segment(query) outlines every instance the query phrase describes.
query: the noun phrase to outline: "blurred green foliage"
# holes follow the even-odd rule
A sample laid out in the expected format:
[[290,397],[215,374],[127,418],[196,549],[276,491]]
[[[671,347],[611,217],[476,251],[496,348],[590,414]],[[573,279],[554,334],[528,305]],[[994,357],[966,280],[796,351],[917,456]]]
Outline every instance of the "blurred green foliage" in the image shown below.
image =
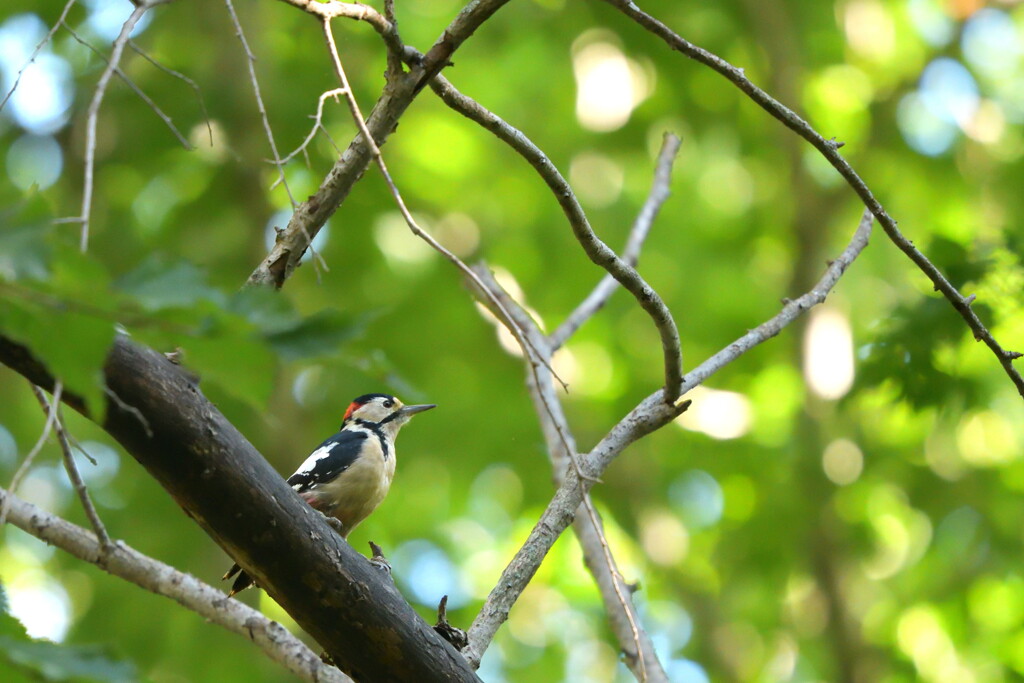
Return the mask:
[[[32,347],[98,413],[104,400],[98,370],[116,325],[163,352],[180,348],[206,393],[284,475],[335,428],[353,395],[383,390],[440,407],[404,433],[393,495],[349,539],[360,549],[371,539],[385,547],[405,594],[428,618],[445,592],[452,622],[466,627],[551,495],[551,475],[518,358],[505,353],[453,268],[408,233],[378,173],[371,168],[330,222],[317,253],[277,292],[239,291],[291,206],[273,166],[240,46],[222,4],[181,2],[159,7],[134,41],[156,61],[193,79],[202,94],[128,50],[122,67],[196,146],[185,151],[152,110],[119,81],[112,82],[100,113],[91,242],[83,256],[76,223],[51,223],[80,211],[86,107],[104,63],[63,29],[43,52],[67,65],[68,119],[30,135],[10,104],[0,117],[7,181],[0,182],[0,330]],[[1024,439],[1020,397],[988,350],[880,231],[811,324],[803,320],[713,377],[686,421],[649,436],[622,455],[594,490],[615,553],[673,680],[1004,681],[1024,676],[1024,577],[1020,569]],[[850,238],[861,208],[825,161],[716,74],[675,54],[604,3],[510,2],[461,47],[446,75],[462,90],[528,134],[573,183],[599,236],[618,249],[646,195],[662,134],[670,129],[683,137],[671,192],[640,259],[640,270],[672,308],[682,333],[685,367],[692,367],[805,291]],[[1024,8],[1015,2],[900,0],[684,3],[650,0],[641,5],[688,39],[745,68],[748,77],[832,136],[910,238],[964,291],[1004,347],[1024,347],[1022,155]],[[550,194],[524,161],[424,91],[383,150],[412,211],[437,238],[466,260],[485,259],[551,331],[602,276],[583,255]],[[0,549],[0,575],[19,619],[75,647],[104,643],[129,656],[147,681],[277,681],[287,676],[247,642],[8,528]],[[574,539],[560,539],[483,662],[487,681],[628,681]],[[662,378],[657,333],[630,297],[619,292],[570,342],[555,364],[570,386],[565,405],[581,449],[587,449]],[[81,464],[109,531],[142,551],[213,583],[230,561],[141,469],[91,422],[69,414],[70,430],[100,465]],[[281,2],[239,3],[277,145],[290,152],[307,136],[320,92],[336,87],[316,22]],[[38,436],[44,419],[24,380],[0,367],[0,481],[5,483]],[[328,101],[322,134],[285,168],[291,192],[299,201],[312,192],[354,132],[346,108]],[[338,21],[335,31],[355,92],[367,112],[383,83],[384,50],[368,25]],[[49,443],[18,493],[79,523],[85,523]],[[462,5],[454,0],[396,2],[403,39],[426,50]],[[0,46],[12,45],[12,27],[51,27],[63,4],[8,0],[0,12]],[[99,10],[113,12],[115,33],[131,6],[97,1],[72,8],[68,23],[97,48],[110,44]],[[255,590],[243,597],[290,626],[287,615]],[[4,64],[5,91],[22,63]],[[844,385],[842,367],[852,360],[855,382]]]

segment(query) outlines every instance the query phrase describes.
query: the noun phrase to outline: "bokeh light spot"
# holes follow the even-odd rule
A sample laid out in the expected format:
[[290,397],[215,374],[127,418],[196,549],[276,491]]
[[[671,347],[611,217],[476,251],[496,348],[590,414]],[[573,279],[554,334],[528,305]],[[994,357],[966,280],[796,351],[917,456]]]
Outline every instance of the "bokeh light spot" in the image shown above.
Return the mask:
[[1018,67],[1022,53],[1022,42],[1018,30],[1010,16],[1004,12],[993,8],[986,8],[980,10],[971,16],[964,25],[961,40],[962,51],[966,60],[975,68],[987,75],[996,78],[1010,75]]
[[71,615],[71,600],[60,584],[35,572],[26,572],[16,576],[7,586],[10,613],[24,625],[28,635],[33,638],[40,638],[58,642],[63,640],[70,625]]
[[957,445],[965,461],[976,467],[989,467],[1000,466],[1019,459],[1022,455],[1019,440],[1019,431],[1002,415],[994,411],[986,410],[972,413],[964,417],[958,426],[956,434]]
[[909,146],[916,151],[927,156],[937,156],[946,152],[952,145],[956,138],[956,126],[948,121],[938,116],[926,106],[919,93],[913,92],[906,95],[901,99],[897,109],[897,124],[901,133]]
[[939,57],[926,66],[922,74],[919,86],[919,90],[922,101],[932,114],[948,122],[964,127],[973,117],[979,105],[978,87],[972,75],[960,62],[948,57]]
[[685,557],[689,546],[689,535],[685,527],[677,517],[666,510],[657,510],[645,513],[640,520],[640,539],[644,549],[650,559],[657,564],[665,566],[671,566],[681,563]]
[[408,587],[416,601],[423,605],[436,606],[441,596],[449,595],[448,605],[450,609],[455,609],[466,603],[468,596],[459,578],[456,566],[451,561],[445,552],[431,542],[421,539],[416,539],[405,543],[398,547],[389,561],[396,569],[396,574]]
[[859,54],[883,62],[892,55],[896,44],[896,33],[894,24],[884,6],[877,0],[855,0],[845,5],[843,17],[844,28],[849,45]]
[[[109,42],[115,40],[119,34],[125,21],[129,18],[134,8],[130,0],[84,0],[89,10],[88,25],[99,37]],[[154,13],[150,11],[141,17],[131,33],[131,37],[136,38],[150,23]]]
[[17,460],[17,446],[16,441],[10,431],[4,426],[0,424],[0,467],[5,468],[13,467]]
[[636,63],[626,57],[616,45],[605,40],[595,40],[597,34],[587,33],[576,40],[573,51],[573,65],[577,88],[576,112],[578,120],[584,128],[600,132],[608,132],[620,128],[628,121],[633,109],[648,96],[650,88],[646,74]]
[[847,317],[836,309],[819,307],[812,310],[804,338],[803,351],[803,367],[805,378],[811,390],[822,398],[833,400],[840,398],[848,392],[852,385],[854,377],[854,364],[852,332]]
[[687,398],[694,400],[689,409],[676,419],[676,423],[688,430],[701,432],[713,438],[722,440],[738,438],[746,434],[750,429],[752,417],[750,402],[747,397],[736,392],[719,390],[698,386],[688,392]]
[[668,495],[670,500],[681,514],[685,523],[695,529],[702,529],[714,525],[721,518],[724,508],[724,498],[721,486],[713,476],[701,470],[693,470],[678,477],[669,487]]
[[827,477],[834,483],[841,486],[851,484],[857,480],[862,472],[864,462],[863,453],[855,443],[847,439],[836,439],[827,445],[822,456],[822,467]]
[[569,171],[569,179],[581,202],[595,208],[602,208],[612,204],[620,197],[624,183],[624,172],[621,166],[607,156],[593,152],[582,152],[571,159]]
[[53,185],[60,176],[63,165],[63,152],[55,140],[49,136],[24,135],[13,142],[9,148],[6,160],[8,176],[13,184],[20,189],[27,190],[34,185],[41,189],[45,189]]

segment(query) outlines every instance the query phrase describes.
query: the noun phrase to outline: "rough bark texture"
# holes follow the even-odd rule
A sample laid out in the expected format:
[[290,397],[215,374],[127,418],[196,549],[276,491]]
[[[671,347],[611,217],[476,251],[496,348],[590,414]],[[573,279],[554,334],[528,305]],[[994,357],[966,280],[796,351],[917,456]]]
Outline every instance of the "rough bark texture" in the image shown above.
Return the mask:
[[[158,353],[119,336],[111,350],[105,366],[106,384],[118,399],[109,402],[103,428],[155,477],[184,510],[256,580],[333,658],[346,673],[361,681],[478,681],[465,659],[431,629],[406,602],[388,578],[335,534],[320,515],[303,503],[282,478],[201,392],[185,372]],[[53,378],[25,347],[0,336],[0,361],[42,387],[52,387]],[[65,401],[80,411],[84,405],[72,395]],[[145,425],[136,414],[118,404],[134,408],[145,418]]]

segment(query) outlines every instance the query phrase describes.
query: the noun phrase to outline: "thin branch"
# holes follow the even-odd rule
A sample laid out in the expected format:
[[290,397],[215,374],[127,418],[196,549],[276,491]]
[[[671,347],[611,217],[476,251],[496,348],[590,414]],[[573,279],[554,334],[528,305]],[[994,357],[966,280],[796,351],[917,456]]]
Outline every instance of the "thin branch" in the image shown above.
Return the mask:
[[224,0],[237,36],[241,43],[246,54],[248,71],[264,130],[272,152],[274,163],[278,171],[278,182],[283,185],[291,203],[292,209],[296,208],[297,203],[291,191],[284,173],[283,164],[279,154],[262,96],[255,70],[256,57],[250,48],[242,27],[234,8],[232,0]]
[[76,0],[68,0],[56,22],[51,27],[47,33],[43,38],[35,47],[28,59],[22,67],[17,73],[14,83],[0,102],[0,111],[2,111],[6,104],[18,87],[24,73],[30,65],[34,63],[42,49],[51,41],[53,36],[65,19]]
[[47,398],[41,388],[33,384],[32,391],[47,417],[48,422],[52,417],[63,455],[63,461],[67,474],[99,541],[99,547],[102,555],[106,555],[112,548],[111,540],[92,502],[85,484],[75,462],[68,434],[64,426],[59,409],[59,396],[55,396],[52,404]]
[[[489,292],[474,271],[453,253],[438,242],[435,238],[420,227],[412,215],[389,171],[378,146],[371,135],[358,104],[352,92],[335,43],[329,19],[324,19],[322,24],[324,35],[332,60],[335,71],[355,122],[369,149],[371,155],[381,172],[396,204],[411,231],[454,265],[485,293]],[[532,352],[534,358],[552,373],[567,391],[567,386],[558,376],[545,358],[534,348],[523,330],[512,321],[512,331],[526,354]],[[489,295],[492,302],[508,320],[513,321],[500,301]]]
[[[618,569],[604,533],[599,513],[595,509],[588,494],[583,493],[581,509],[585,514],[576,516],[574,528],[584,554],[584,560],[598,587],[613,631],[626,657],[626,663],[640,681],[668,682],[667,675],[658,659],[649,637],[640,625],[634,606],[628,596],[629,590]],[[576,444],[554,387],[549,377],[532,372],[528,365],[527,384],[546,441],[548,453],[557,484],[563,482],[568,463],[572,463],[579,480],[583,481],[577,461]],[[488,288],[502,301],[536,346],[550,359],[553,352],[549,342],[531,317],[497,282],[488,269],[481,264],[474,268]]]
[[[187,150],[191,150],[195,148],[175,125],[170,117],[138,86],[118,67],[113,71],[165,124],[183,147]],[[70,26],[64,23],[64,27],[77,42],[90,50],[106,63],[108,60],[102,52],[85,40]],[[137,50],[132,43],[133,48]]]
[[798,115],[747,79],[743,71],[712,53],[687,41],[654,17],[644,12],[632,0],[603,0],[619,10],[674,49],[719,73],[730,81],[767,112],[816,148],[842,176],[876,218],[890,239],[932,282],[936,290],[942,293],[966,322],[976,340],[985,342],[995,355],[1022,397],[1024,397],[1024,378],[1013,365],[1013,361],[1024,354],[1003,349],[971,308],[972,299],[961,294],[932,262],[906,238],[861,177],[837,150],[843,145],[834,139],[826,139]]
[[0,489],[4,507],[10,508],[10,522],[30,534],[82,560],[96,565],[105,571],[153,593],[170,598],[208,621],[254,642],[266,655],[302,680],[321,683],[349,683],[350,679],[335,668],[324,664],[319,657],[282,626],[241,602],[225,598],[221,591],[135,550],[119,540],[105,556],[94,535],[84,529],[18,498],[7,491]]
[[280,288],[298,265],[312,238],[340,206],[373,159],[366,140],[372,140],[379,148],[396,128],[398,120],[427,81],[443,68],[454,50],[463,43],[482,22],[509,0],[476,0],[465,7],[449,25],[435,44],[437,55],[444,54],[446,59],[432,63],[428,69],[424,55],[402,45],[393,26],[382,15],[365,5],[337,2],[320,3],[313,0],[282,0],[317,17],[322,22],[337,16],[367,21],[383,38],[389,49],[401,53],[404,60],[412,66],[411,71],[399,78],[389,79],[364,126],[372,134],[368,139],[361,135],[355,137],[322,182],[317,192],[301,203],[267,255],[248,277],[247,285],[267,285]]
[[[33,461],[44,445],[54,425],[56,418],[56,413],[48,413],[44,426],[39,438],[15,473],[8,488],[12,491],[16,491],[22,480],[27,473]],[[6,523],[8,512],[8,504],[6,500],[0,507],[0,529]],[[63,384],[58,380],[54,385],[53,393],[55,402],[59,401],[63,390]]]
[[[637,264],[642,247],[657,216],[663,203],[668,199],[672,167],[681,143],[679,138],[673,134],[666,133],[658,156],[651,190],[632,227],[621,256],[623,261],[634,268]],[[618,281],[610,274],[606,274],[594,289],[548,338],[553,350],[557,350],[578,330],[581,325],[605,305],[618,286]]]
[[[570,470],[524,544],[503,572],[468,632],[470,643],[465,653],[472,664],[477,665],[499,627],[507,618],[509,610],[530,581],[554,542],[574,518],[575,512],[591,485]],[[871,232],[872,213],[865,210],[854,236],[839,257],[830,263],[824,275],[812,289],[797,299],[787,301],[778,314],[733,342],[686,375],[682,395],[755,346],[775,336],[787,325],[815,305],[823,301],[847,268],[866,246]],[[670,422],[688,407],[689,401],[678,400],[672,405],[664,403],[662,392],[656,392],[643,400],[612,429],[583,459],[583,465],[589,473],[599,476],[624,449],[638,439]]]
[[380,14],[375,8],[356,2],[341,2],[337,0],[331,0],[324,2],[317,0],[280,0],[319,18],[323,21],[335,18],[345,18],[368,23],[383,39],[388,49],[389,55],[403,55],[405,49],[397,30],[396,23],[384,15]]
[[128,46],[140,56],[159,70],[169,75],[182,81],[194,91],[203,117],[207,127],[211,147],[214,143],[212,127],[210,119],[200,87],[194,80],[183,74],[162,64],[140,48],[134,41],[129,40]]
[[111,78],[118,67],[126,44],[133,29],[142,16],[154,4],[145,0],[140,0],[124,23],[116,40],[106,67],[102,73],[95,89],[87,112],[84,184],[81,214],[78,219],[81,223],[80,251],[87,252],[91,217],[96,145],[96,132],[99,110]]
[[660,335],[664,358],[665,386],[665,400],[669,404],[679,396],[682,379],[682,358],[679,334],[671,313],[658,294],[646,282],[633,267],[621,259],[594,232],[570,185],[540,148],[523,133],[457,90],[443,77],[437,76],[430,84],[435,93],[451,108],[482,126],[510,146],[532,166],[546,183],[560,205],[569,222],[575,236],[592,262],[606,270],[633,295],[652,319]]
[[[326,135],[327,131],[322,124],[322,117],[325,100],[329,97],[335,97],[336,102],[338,96],[345,94],[344,88],[337,88],[325,92],[320,95],[316,113],[314,117],[314,124],[312,130],[298,147],[280,161],[283,163],[287,163],[296,156],[301,153],[305,154],[307,148],[314,138],[318,131],[323,130]],[[340,153],[340,150],[335,149]]]

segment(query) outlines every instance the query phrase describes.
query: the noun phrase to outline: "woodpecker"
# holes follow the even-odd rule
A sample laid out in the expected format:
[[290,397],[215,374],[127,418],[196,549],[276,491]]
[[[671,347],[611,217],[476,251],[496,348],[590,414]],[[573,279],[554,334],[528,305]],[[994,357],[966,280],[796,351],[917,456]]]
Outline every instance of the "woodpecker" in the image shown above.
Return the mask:
[[[347,408],[338,432],[320,444],[286,481],[311,507],[340,522],[340,527],[332,524],[344,538],[377,507],[388,493],[396,468],[395,440],[400,429],[416,414],[434,408],[436,404],[405,405],[396,397],[378,392],[356,397]],[[226,580],[238,573],[228,597],[252,585],[254,580],[235,563],[221,580]]]

